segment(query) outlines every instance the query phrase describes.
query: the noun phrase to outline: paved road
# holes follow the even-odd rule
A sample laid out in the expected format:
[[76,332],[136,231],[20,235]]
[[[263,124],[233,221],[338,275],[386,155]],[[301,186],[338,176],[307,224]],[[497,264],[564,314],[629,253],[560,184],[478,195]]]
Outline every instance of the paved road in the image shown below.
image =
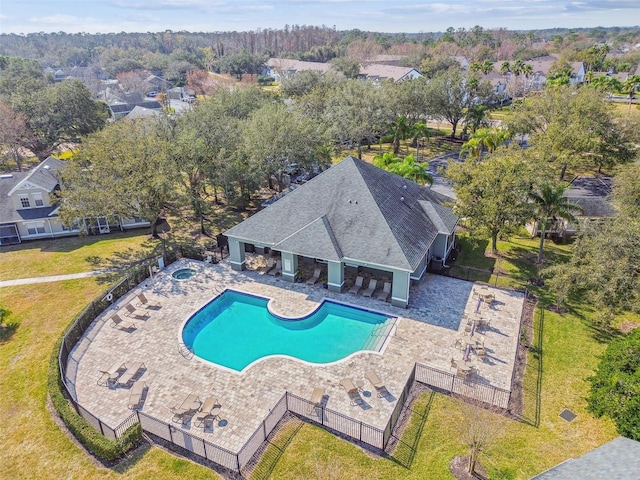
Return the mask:
[[71,274],[39,277],[8,280],[4,281],[0,281],[0,287],[17,286],[21,285],[52,282],[76,279],[100,275],[105,273],[105,271],[90,271],[88,272],[83,272]]

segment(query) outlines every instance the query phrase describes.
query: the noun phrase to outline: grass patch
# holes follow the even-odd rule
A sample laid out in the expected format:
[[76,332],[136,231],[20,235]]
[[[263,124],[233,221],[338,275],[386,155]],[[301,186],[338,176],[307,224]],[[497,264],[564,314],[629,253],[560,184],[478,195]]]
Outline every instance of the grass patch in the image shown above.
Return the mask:
[[44,478],[75,478],[90,479],[97,478],[172,479],[179,475],[196,479],[217,477],[211,470],[177,458],[154,447],[143,449],[111,470],[95,466],[91,461],[55,424],[46,408],[48,361],[56,341],[70,322],[105,287],[93,278],[79,280],[1,288],[2,304],[12,312],[7,320],[18,325],[12,337],[0,345],[0,435],[3,441],[0,457],[3,478],[39,479]]
[[109,268],[116,268],[161,252],[160,241],[151,238],[145,229],[106,235],[79,237],[69,237],[26,242],[18,245],[4,247],[0,260],[0,280],[7,280],[32,277],[67,274]]

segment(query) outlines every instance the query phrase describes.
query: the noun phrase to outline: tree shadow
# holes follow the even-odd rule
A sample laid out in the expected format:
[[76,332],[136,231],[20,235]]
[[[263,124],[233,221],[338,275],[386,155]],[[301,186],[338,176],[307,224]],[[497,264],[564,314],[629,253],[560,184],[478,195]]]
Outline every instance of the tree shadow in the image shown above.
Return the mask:
[[8,342],[13,336],[19,327],[19,323],[15,322],[11,322],[0,326],[0,344]]

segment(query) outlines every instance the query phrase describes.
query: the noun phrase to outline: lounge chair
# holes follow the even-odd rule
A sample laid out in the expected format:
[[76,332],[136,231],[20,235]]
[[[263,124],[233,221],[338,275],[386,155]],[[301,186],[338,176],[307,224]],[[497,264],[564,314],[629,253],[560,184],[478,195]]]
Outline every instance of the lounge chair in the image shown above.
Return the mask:
[[363,296],[366,297],[371,297],[373,294],[377,286],[377,280],[375,279],[370,279],[369,285],[367,289],[364,291]]
[[141,293],[137,295],[139,302],[137,305],[139,307],[144,307],[148,309],[159,309],[161,306],[159,302],[149,302],[144,293]]
[[146,370],[145,364],[141,362],[141,363],[135,365],[131,368],[127,369],[128,370],[117,379],[117,385],[127,385],[133,381],[138,375],[142,370]]
[[314,388],[313,392],[310,399],[311,404],[309,408],[308,414],[314,413],[316,408],[321,407],[325,392],[323,388]]
[[391,292],[391,286],[392,286],[391,282],[384,282],[383,289],[377,296],[377,299],[386,302]]
[[129,303],[125,305],[125,309],[128,311],[125,313],[125,316],[135,317],[141,319],[145,319],[149,317],[149,316],[148,312],[144,312],[136,309],[131,303]]
[[142,381],[136,381],[133,385],[130,392],[129,402],[128,405],[130,409],[134,409],[140,406],[142,402],[144,391],[147,387],[146,382]]
[[358,294],[358,293],[361,289],[363,285],[364,278],[361,276],[357,276],[354,285],[350,288],[349,293],[354,294]]
[[128,330],[133,329],[135,328],[135,324],[131,322],[127,323],[117,314],[115,314],[110,317],[110,319],[112,322],[111,327],[114,328],[119,328],[123,330]]
[[281,273],[282,269],[282,264],[281,260],[277,260],[276,264],[277,265],[267,272],[267,274],[271,276],[275,276],[280,273]]
[[122,361],[118,361],[105,370],[100,370],[101,376],[97,381],[98,385],[104,385],[109,386],[117,380],[120,375],[122,371],[126,370],[126,365]]
[[370,371],[365,372],[365,377],[369,380],[376,390],[378,397],[383,397],[387,391],[386,387],[384,383],[373,370],[368,370]]
[[316,267],[313,274],[306,282],[306,284],[310,285],[314,285],[318,280],[320,276],[321,272],[321,268],[320,267]]
[[265,274],[269,272],[270,270],[274,268],[275,262],[275,261],[274,257],[269,257],[267,261],[267,265],[263,267],[260,268],[259,271],[261,274]]
[[189,419],[200,407],[202,403],[197,395],[189,394],[185,398],[181,403],[174,406],[170,407],[170,411],[174,414],[173,419],[174,422],[182,422],[183,424],[187,423]]
[[350,378],[345,378],[339,382],[348,394],[350,401],[350,405],[354,406],[359,404],[363,401],[360,396],[358,388],[353,382]]
[[207,397],[198,410],[194,421],[195,425],[200,426],[202,425],[207,426],[208,421],[213,421],[214,417],[212,413],[217,405],[219,405],[218,399],[213,397]]

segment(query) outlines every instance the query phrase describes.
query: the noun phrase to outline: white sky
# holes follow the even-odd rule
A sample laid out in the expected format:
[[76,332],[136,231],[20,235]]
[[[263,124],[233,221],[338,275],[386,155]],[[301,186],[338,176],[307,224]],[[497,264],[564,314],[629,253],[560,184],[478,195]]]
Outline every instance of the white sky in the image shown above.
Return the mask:
[[418,33],[445,31],[448,27],[467,28],[479,25],[485,28],[503,27],[512,30],[523,30],[559,27],[632,26],[640,24],[640,0],[595,0],[573,1],[543,0],[291,0],[81,0],[0,0],[0,33],[62,32],[72,33],[157,32],[166,30],[199,32],[242,31],[271,28],[280,29],[287,25],[308,25],[334,27],[340,30],[360,29],[365,31]]

